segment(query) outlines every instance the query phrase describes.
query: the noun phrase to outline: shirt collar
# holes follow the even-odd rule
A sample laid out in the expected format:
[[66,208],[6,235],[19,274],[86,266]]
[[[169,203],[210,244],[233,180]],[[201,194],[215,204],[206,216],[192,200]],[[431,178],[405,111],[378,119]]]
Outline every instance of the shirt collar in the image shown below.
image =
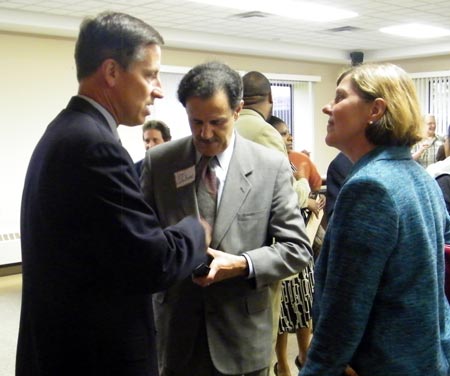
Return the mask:
[[109,111],[97,102],[91,98],[84,95],[79,95],[77,96],[82,98],[88,102],[98,110],[105,118],[115,138],[120,141],[119,135],[117,129],[117,125],[118,125]]

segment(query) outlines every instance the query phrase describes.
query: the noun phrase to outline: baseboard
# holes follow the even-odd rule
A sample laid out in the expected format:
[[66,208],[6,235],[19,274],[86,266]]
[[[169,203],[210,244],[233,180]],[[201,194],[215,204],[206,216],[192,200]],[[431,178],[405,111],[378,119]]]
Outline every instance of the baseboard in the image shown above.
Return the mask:
[[16,263],[12,264],[9,264],[0,266],[0,277],[11,275],[18,274],[22,273],[22,263]]

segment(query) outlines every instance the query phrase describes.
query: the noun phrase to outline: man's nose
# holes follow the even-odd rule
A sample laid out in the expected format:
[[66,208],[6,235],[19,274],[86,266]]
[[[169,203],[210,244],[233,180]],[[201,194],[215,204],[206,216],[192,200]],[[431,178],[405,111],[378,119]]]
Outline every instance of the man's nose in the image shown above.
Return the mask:
[[204,139],[209,139],[213,136],[212,127],[208,124],[206,124],[202,126],[201,131],[201,137]]
[[158,86],[153,86],[153,87],[150,93],[151,97],[155,98],[159,98],[160,99],[164,97],[164,94],[160,86],[160,85]]

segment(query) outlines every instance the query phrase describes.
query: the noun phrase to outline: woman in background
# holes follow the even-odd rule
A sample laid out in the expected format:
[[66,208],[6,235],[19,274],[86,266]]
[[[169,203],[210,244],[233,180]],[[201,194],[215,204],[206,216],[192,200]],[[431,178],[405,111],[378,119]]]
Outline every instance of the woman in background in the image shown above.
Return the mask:
[[300,372],[300,376],[338,376],[343,374],[348,364],[360,376],[449,376],[450,344],[449,307],[444,294],[444,243],[450,243],[450,221],[438,186],[425,170],[411,158],[410,147],[420,139],[422,123],[414,86],[408,75],[394,64],[379,65],[361,65],[344,72],[338,79],[335,98],[322,111],[329,116],[326,143],[340,150],[355,164],[338,196],[315,271],[314,322],[314,333],[306,363]]
[[[311,331],[312,325],[311,314],[314,286],[313,259],[310,264],[299,273],[282,281],[282,292],[280,316],[275,350],[277,361],[274,366],[274,375],[279,376],[291,376],[288,359],[288,333],[295,333],[297,342],[298,350],[294,362],[299,370],[306,359],[306,355],[311,339]],[[322,180],[315,166],[306,154],[299,153],[292,151],[292,138],[287,125],[283,120],[275,116],[271,116],[267,121],[280,133],[286,146],[293,171],[295,179],[307,178],[310,192],[316,192],[320,189]],[[325,202],[306,197],[303,206],[310,210],[310,215],[318,216]],[[299,195],[299,206],[302,207],[301,200]]]

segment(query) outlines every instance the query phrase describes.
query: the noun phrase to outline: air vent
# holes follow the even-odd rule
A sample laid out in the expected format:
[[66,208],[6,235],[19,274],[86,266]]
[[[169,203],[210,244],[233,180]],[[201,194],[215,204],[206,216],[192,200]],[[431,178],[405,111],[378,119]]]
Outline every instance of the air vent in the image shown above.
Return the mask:
[[251,12],[247,12],[236,14],[233,15],[232,18],[248,19],[249,18],[265,18],[269,16],[269,15],[270,14],[259,11],[249,11]]
[[325,31],[337,33],[344,32],[354,32],[362,30],[361,28],[350,26],[341,26],[343,27],[339,27],[328,29]]
[[18,233],[0,233],[0,242],[3,241],[8,241],[20,239],[20,234]]

